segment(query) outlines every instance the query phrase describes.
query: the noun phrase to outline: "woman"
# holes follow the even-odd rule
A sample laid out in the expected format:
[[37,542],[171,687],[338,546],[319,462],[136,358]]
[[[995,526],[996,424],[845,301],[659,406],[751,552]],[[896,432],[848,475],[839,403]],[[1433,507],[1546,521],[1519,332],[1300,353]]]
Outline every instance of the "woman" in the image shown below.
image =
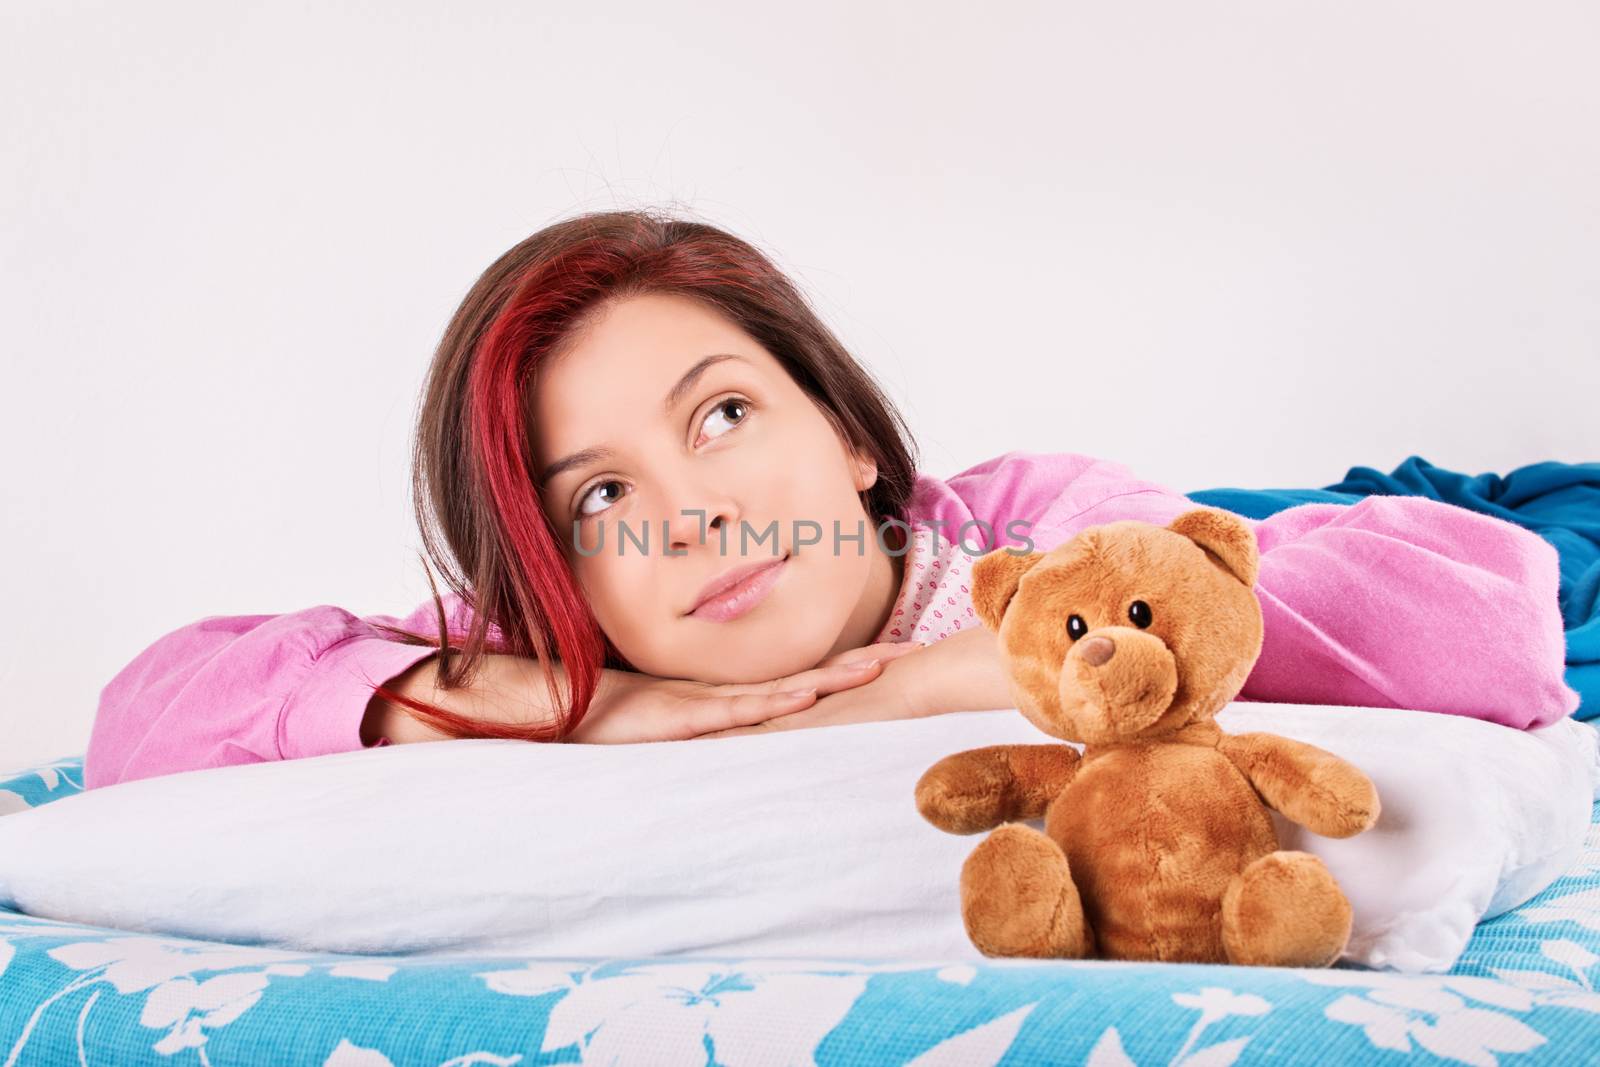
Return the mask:
[[[158,639],[105,686],[86,756],[85,787],[209,766],[316,755],[374,745],[466,737],[603,742],[652,741],[1012,706],[996,639],[975,622],[966,574],[983,551],[1047,550],[1087,526],[1131,517],[1164,524],[1196,504],[1111,462],[1079,454],[1007,452],[944,481],[917,470],[914,445],[900,415],[767,256],[719,228],[645,211],[584,214],[546,227],[505,253],[477,281],[450,322],[427,377],[415,444],[413,493],[426,550],[453,589],[402,620],[323,605],[283,615],[210,616]],[[1579,695],[1566,685],[1555,547],[1517,525],[1421,497],[1369,497],[1352,506],[1311,504],[1249,522],[1259,538],[1264,645],[1241,699],[1419,708],[1533,727],[1571,713]]]

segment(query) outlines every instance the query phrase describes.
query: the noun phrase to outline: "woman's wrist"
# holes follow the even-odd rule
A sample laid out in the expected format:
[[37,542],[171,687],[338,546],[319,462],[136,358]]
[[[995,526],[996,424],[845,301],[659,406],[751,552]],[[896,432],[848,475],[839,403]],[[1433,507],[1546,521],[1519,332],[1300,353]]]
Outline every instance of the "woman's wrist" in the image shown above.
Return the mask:
[[[375,693],[369,702],[360,727],[360,738],[364,747],[374,747],[384,738],[393,744],[399,744],[443,739],[446,735],[419,721],[405,709]],[[434,704],[432,687],[436,678],[437,654],[422,659],[384,684],[384,688],[400,696]]]
[[[503,653],[484,653],[473,676],[465,684],[447,688],[439,686],[437,653],[424,658],[384,685],[394,693],[462,717],[485,722],[520,724],[555,720],[556,714],[551,702],[548,676],[553,675],[560,700],[570,699],[565,671],[559,663],[548,668],[536,658]],[[370,703],[361,728],[362,742],[370,747],[381,735],[396,743],[443,739],[448,735],[420,721],[407,710],[375,695]],[[601,689],[606,690],[620,683],[614,676],[624,672],[602,670]]]
[[1010,682],[998,636],[985,628],[979,627],[961,632],[937,641],[904,661],[907,696],[913,714],[921,716],[973,710],[1005,709],[1014,706]]

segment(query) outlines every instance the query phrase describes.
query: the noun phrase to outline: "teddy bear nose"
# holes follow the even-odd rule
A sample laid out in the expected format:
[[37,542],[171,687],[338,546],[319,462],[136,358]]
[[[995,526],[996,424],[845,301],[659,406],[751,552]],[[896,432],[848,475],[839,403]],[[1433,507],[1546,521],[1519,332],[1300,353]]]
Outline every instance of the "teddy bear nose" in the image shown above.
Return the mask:
[[1082,642],[1080,655],[1091,665],[1097,667],[1108,661],[1115,652],[1115,644],[1110,638],[1103,636],[1094,636]]

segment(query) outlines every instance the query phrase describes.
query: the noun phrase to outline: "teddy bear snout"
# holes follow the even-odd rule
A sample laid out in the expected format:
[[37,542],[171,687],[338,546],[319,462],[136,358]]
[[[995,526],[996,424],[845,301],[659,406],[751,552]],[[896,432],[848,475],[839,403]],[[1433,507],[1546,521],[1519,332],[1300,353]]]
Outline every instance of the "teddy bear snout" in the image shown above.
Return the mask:
[[1156,635],[1126,627],[1109,627],[1083,637],[1069,647],[1066,667],[1061,673],[1059,702],[1074,738],[1091,743],[1105,743],[1133,737],[1160,720],[1172,705],[1177,689],[1177,662],[1171,649]]
[[1116,651],[1114,642],[1108,637],[1102,636],[1095,636],[1084,639],[1079,648],[1079,653],[1090,665],[1098,667],[1110,660]]

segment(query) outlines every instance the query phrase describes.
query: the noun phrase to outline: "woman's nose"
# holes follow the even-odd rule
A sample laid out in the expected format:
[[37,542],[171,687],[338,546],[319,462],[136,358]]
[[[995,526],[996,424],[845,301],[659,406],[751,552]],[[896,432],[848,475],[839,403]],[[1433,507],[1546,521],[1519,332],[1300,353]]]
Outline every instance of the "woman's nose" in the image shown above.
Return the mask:
[[729,501],[684,506],[669,518],[669,548],[676,554],[701,545],[709,545],[733,555],[739,554],[738,539],[738,508]]

